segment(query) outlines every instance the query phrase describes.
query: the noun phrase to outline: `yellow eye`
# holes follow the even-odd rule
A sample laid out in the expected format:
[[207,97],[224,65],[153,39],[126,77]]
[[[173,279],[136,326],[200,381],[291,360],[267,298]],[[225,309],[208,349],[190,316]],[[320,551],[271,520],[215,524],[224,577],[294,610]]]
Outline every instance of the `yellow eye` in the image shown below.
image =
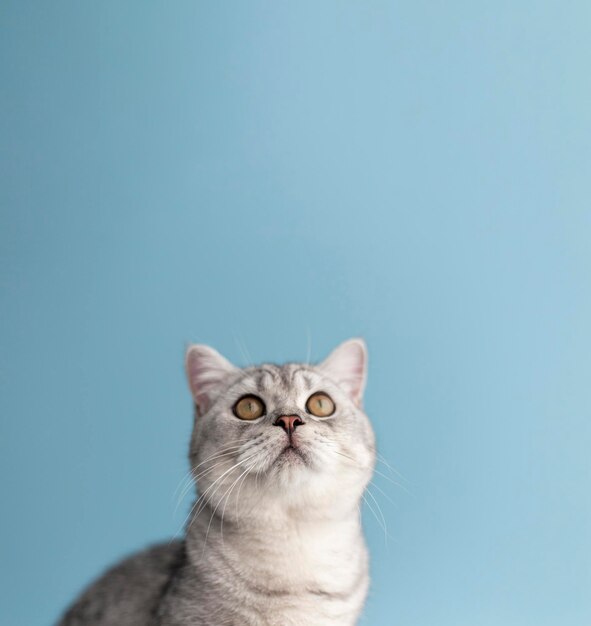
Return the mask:
[[258,418],[265,414],[266,411],[264,403],[260,398],[252,395],[247,395],[239,399],[234,406],[233,411],[237,417],[243,420],[253,420]]
[[332,399],[326,393],[318,392],[310,396],[306,404],[306,410],[313,415],[319,417],[327,417],[333,414],[336,408]]

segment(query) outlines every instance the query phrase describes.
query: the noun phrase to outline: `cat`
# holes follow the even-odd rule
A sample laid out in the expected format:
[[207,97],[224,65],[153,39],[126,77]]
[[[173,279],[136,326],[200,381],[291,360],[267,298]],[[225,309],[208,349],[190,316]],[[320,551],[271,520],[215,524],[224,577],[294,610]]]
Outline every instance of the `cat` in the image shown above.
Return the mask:
[[157,545],[124,560],[91,585],[65,614],[58,626],[354,626],[360,616],[369,586],[368,555],[360,522],[360,500],[373,472],[375,461],[375,435],[361,404],[367,373],[367,349],[361,338],[343,342],[320,365],[296,364],[235,367],[213,348],[203,345],[190,345],[186,355],[186,372],[196,411],[189,455],[192,477],[200,495],[189,513],[184,540]]

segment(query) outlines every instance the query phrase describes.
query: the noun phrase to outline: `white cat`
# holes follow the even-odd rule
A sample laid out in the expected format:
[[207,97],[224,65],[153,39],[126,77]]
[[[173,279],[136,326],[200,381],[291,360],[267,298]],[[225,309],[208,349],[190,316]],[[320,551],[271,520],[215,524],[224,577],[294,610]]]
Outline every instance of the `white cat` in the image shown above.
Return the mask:
[[184,541],[157,546],[133,556],[112,569],[89,588],[63,618],[60,626],[261,626],[354,626],[361,612],[369,584],[367,551],[362,533],[359,510],[361,496],[372,475],[375,458],[375,442],[371,425],[361,406],[367,368],[366,345],[358,338],[342,343],[321,365],[293,364],[236,368],[210,346],[194,345],[187,350],[186,369],[195,405],[195,419],[189,457],[199,496],[190,512]]

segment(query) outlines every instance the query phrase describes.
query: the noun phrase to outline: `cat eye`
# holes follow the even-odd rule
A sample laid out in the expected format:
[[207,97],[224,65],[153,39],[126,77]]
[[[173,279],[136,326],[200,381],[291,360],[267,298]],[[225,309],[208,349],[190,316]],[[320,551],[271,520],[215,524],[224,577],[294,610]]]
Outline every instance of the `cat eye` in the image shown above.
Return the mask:
[[246,395],[239,399],[234,406],[233,409],[234,414],[239,418],[243,420],[253,420],[258,418],[265,414],[266,410],[264,402],[256,396],[252,395]]
[[319,417],[327,417],[333,414],[336,408],[332,399],[325,392],[317,392],[310,396],[306,404],[306,410],[313,415]]

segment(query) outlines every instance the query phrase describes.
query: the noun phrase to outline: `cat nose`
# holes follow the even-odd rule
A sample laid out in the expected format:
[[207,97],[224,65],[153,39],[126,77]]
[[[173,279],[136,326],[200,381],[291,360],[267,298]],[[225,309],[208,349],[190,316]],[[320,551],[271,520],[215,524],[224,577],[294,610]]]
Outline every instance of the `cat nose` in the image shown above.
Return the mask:
[[282,415],[275,420],[274,425],[282,427],[288,435],[291,435],[295,430],[297,426],[304,424],[303,420],[299,416],[295,415]]

